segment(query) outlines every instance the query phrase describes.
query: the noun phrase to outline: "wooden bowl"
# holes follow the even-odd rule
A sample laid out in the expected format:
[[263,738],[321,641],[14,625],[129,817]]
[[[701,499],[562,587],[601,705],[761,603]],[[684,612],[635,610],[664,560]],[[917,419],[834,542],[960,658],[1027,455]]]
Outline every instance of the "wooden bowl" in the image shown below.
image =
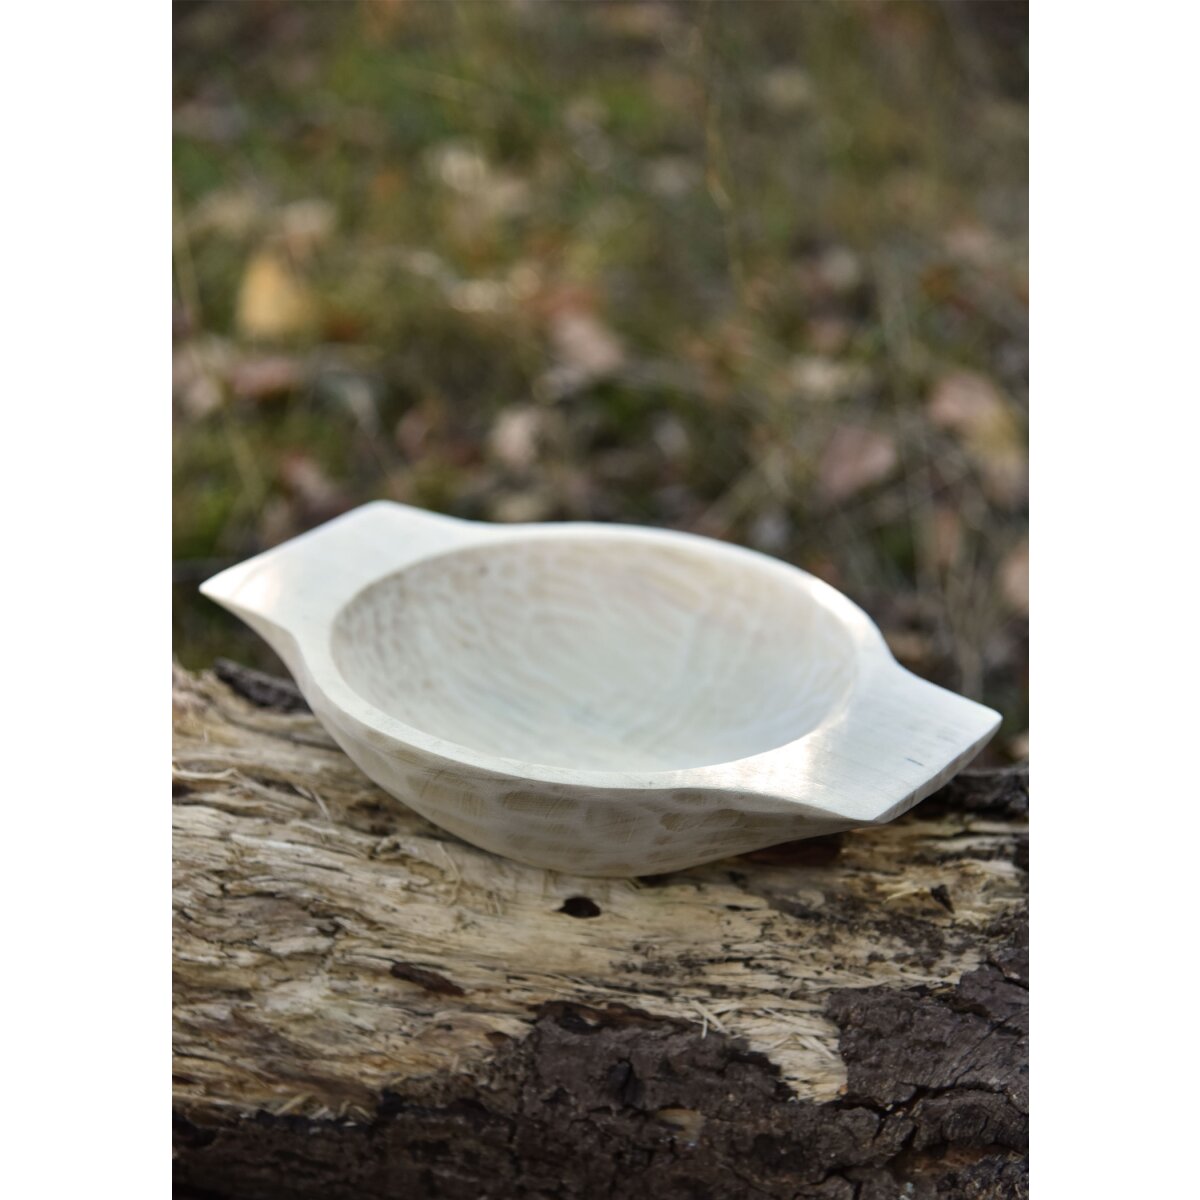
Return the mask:
[[317,716],[350,757],[378,785],[432,821],[471,843],[524,862],[585,876],[658,874],[789,840],[892,819],[940,785],[975,755],[1000,724],[996,712],[917,678],[896,664],[871,619],[840,593],[806,573],[757,553],[693,535],[631,526],[583,524],[487,525],[382,502],[365,506],[212,578],[200,590],[244,619],[279,652]]

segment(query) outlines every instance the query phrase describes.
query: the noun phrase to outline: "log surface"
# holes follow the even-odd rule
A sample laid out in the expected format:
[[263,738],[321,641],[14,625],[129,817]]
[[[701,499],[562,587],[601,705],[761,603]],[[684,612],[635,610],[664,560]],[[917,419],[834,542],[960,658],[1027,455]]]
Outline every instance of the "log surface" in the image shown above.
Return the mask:
[[221,662],[218,675],[174,672],[175,1021],[174,1095],[177,1195],[199,1197],[610,1197],[640,1192],[655,1197],[1018,1197],[1026,1194],[1026,774],[1023,768],[964,775],[894,824],[803,842],[666,876],[632,880],[582,879],[519,865],[478,850],[433,827],[365,779],[322,730],[290,685]]

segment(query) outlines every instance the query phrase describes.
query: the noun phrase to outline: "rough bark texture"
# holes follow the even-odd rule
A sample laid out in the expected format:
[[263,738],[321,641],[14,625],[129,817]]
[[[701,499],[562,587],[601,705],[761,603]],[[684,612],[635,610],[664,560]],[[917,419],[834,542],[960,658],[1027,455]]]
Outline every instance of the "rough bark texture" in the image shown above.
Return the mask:
[[1023,769],[965,775],[896,823],[643,880],[576,879],[503,861],[445,835],[372,786],[332,744],[289,684],[222,662],[216,675],[175,674],[175,1108],[177,1195],[196,1198],[555,1197],[819,1197],[831,1200],[1027,1195],[1025,896],[1027,776]]

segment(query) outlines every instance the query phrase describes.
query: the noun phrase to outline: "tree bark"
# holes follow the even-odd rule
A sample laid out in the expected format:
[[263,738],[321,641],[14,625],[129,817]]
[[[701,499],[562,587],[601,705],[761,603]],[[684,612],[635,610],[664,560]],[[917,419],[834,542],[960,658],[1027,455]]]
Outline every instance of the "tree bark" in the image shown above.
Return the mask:
[[174,1099],[177,1196],[234,1200],[380,1198],[790,1197],[826,1200],[1026,1196],[1026,948],[1026,770],[967,773],[892,825],[799,843],[666,876],[629,880],[581,879],[518,865],[455,840],[373,786],[332,743],[289,684],[222,662],[218,675],[175,672],[175,1018]]

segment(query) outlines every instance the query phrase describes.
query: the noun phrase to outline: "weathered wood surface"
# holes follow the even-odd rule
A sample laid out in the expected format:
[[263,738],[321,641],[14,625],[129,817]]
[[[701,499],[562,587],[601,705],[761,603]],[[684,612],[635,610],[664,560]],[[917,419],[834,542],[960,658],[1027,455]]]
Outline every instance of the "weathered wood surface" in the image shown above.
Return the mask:
[[647,880],[584,880],[522,866],[479,851],[436,829],[373,786],[331,742],[288,685],[221,663],[220,676],[175,672],[175,1114],[178,1194],[199,1197],[784,1197],[1012,1197],[1026,1194],[1026,772],[968,774],[897,822]]

